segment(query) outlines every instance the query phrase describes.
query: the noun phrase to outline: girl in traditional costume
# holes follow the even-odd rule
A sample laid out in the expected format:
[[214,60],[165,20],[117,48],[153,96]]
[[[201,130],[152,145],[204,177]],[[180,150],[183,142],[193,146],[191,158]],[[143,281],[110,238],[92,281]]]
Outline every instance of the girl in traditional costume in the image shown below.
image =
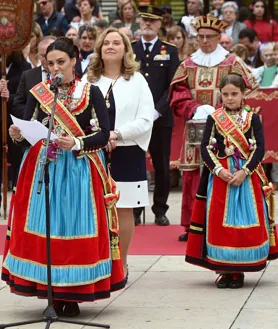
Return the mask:
[[[50,182],[50,208],[52,260],[52,283],[54,307],[59,315],[74,316],[80,314],[78,302],[91,301],[110,297],[110,292],[124,287],[124,278],[118,243],[118,226],[115,206],[118,196],[114,189],[113,181],[109,177],[104,159],[102,148],[106,146],[109,138],[109,118],[104,99],[99,88],[74,78],[77,51],[71,40],[66,38],[59,38],[47,48],[46,57],[51,75],[64,74],[64,81],[58,88],[58,100],[55,114],[53,131],[58,137],[48,150],[48,156],[52,160],[49,164]],[[40,162],[44,154],[44,141],[42,140],[28,148],[24,157],[11,207],[2,274],[2,278],[10,286],[11,292],[27,296],[47,297],[46,236],[45,219],[46,221],[44,187],[41,194],[37,195],[37,190],[40,173]],[[25,120],[37,120],[48,126],[54,95],[49,88],[51,81],[40,83],[33,88],[27,102],[24,115]],[[29,145],[16,126],[11,126],[9,131],[12,138],[19,144]]]
[[220,87],[223,105],[208,117],[201,146],[201,153],[205,165],[202,174],[194,205],[186,253],[186,261],[215,271],[220,274],[216,282],[217,288],[241,288],[244,283],[244,272],[257,271],[264,269],[268,260],[278,258],[278,251],[274,212],[274,196],[272,184],[268,183],[261,164],[264,156],[264,139],[262,125],[259,115],[253,113],[249,107],[243,105],[244,93],[247,86],[244,79],[240,75],[232,74],[225,77],[222,81]]

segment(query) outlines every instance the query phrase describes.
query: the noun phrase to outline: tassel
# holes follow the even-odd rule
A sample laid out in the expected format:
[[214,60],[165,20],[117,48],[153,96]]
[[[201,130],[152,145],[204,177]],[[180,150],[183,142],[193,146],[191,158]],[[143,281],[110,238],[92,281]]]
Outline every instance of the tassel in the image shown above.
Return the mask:
[[271,247],[276,246],[275,236],[274,229],[275,222],[273,226],[273,223],[272,226],[270,228],[269,237],[270,245]]
[[111,248],[112,260],[120,260],[121,257],[120,256],[119,239],[119,237],[117,236],[112,236],[111,239]]

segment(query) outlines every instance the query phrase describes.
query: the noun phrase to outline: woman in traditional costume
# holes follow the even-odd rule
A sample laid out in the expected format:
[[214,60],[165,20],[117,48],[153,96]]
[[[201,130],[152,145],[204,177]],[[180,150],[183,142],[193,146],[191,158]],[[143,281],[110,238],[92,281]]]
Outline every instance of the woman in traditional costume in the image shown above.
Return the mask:
[[[58,88],[58,101],[55,113],[53,132],[59,137],[48,148],[48,157],[52,160],[49,164],[50,182],[50,208],[52,260],[52,283],[54,307],[59,315],[74,316],[80,314],[78,302],[91,302],[97,299],[108,298],[111,292],[124,287],[124,278],[118,243],[118,229],[115,205],[118,196],[108,175],[102,149],[106,146],[109,138],[109,118],[104,99],[99,88],[74,78],[77,51],[71,40],[66,38],[59,38],[47,48],[46,57],[51,75],[64,74],[64,81]],[[11,292],[27,296],[47,297],[46,236],[45,194],[43,189],[40,195],[36,194],[40,175],[40,163],[44,155],[45,142],[42,140],[27,149],[21,167],[16,189],[11,207],[2,274],[2,278],[10,286]],[[54,95],[50,88],[51,80],[37,85],[30,91],[24,115],[25,120],[37,120],[48,126]],[[13,125],[8,132],[17,144],[28,145],[18,128]]]
[[220,84],[221,95],[223,103],[222,107],[208,117],[201,146],[201,153],[205,165],[202,174],[194,205],[186,253],[187,262],[213,270],[220,274],[216,282],[217,288],[242,288],[244,281],[244,272],[257,271],[264,269],[268,260],[278,258],[278,251],[274,212],[274,196],[272,184],[268,183],[261,164],[264,156],[264,139],[262,125],[259,115],[253,113],[248,106],[242,106],[246,87],[245,81],[240,75],[232,74],[225,77]]
[[99,87],[105,99],[109,115],[110,127],[110,136],[107,149],[111,165],[111,174],[121,195],[117,204],[117,210],[119,218],[120,236],[120,242],[122,254],[122,259],[126,281],[128,277],[127,256],[134,230],[133,208],[149,206],[149,202],[146,165],[146,154],[152,133],[154,106],[153,98],[147,82],[139,71],[139,65],[135,60],[131,45],[127,36],[114,28],[109,28],[102,33],[97,40],[94,55],[88,67],[88,81]]

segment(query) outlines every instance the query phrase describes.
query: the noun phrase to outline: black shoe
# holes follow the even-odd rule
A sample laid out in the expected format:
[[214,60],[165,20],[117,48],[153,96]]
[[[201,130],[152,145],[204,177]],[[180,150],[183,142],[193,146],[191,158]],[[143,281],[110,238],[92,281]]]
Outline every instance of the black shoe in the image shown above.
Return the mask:
[[134,217],[135,226],[137,226],[141,224],[141,218],[139,215],[138,217]]
[[53,302],[53,306],[57,315],[58,316],[62,316],[64,315],[64,311],[65,303],[64,301],[60,301],[56,300]]
[[63,314],[66,317],[75,317],[79,315],[80,314],[80,310],[77,302],[65,302],[65,306]]
[[156,215],[155,218],[155,224],[159,226],[166,226],[170,225],[170,223],[168,219],[165,215]]
[[229,283],[229,288],[234,289],[242,288],[244,284],[244,273],[234,273],[233,275],[232,273],[230,284]]
[[186,242],[188,239],[188,232],[185,232],[185,233],[179,236],[178,241],[182,242]]

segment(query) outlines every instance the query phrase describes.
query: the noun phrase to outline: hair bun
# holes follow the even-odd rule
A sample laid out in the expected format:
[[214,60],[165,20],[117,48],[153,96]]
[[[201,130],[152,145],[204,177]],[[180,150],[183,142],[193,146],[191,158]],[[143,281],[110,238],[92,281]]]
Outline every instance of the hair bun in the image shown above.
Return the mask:
[[59,37],[55,40],[59,41],[58,40],[67,42],[69,45],[74,46],[73,40],[64,36],[60,36],[62,37]]

